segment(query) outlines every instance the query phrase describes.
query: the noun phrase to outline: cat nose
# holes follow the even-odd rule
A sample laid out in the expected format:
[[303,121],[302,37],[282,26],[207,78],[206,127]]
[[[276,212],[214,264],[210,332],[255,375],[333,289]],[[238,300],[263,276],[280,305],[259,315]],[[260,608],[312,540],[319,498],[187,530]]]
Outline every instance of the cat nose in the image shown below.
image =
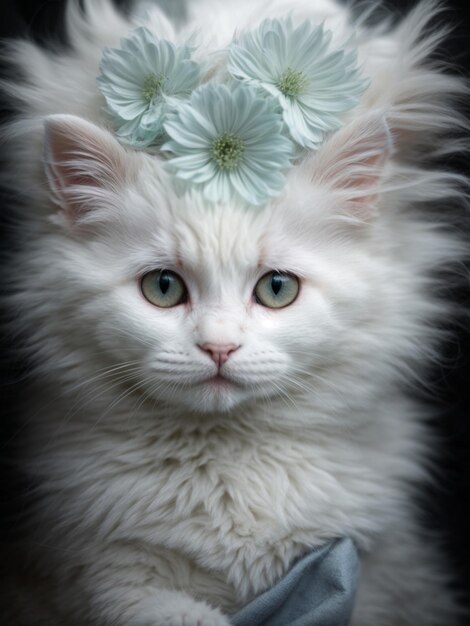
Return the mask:
[[231,354],[237,350],[240,346],[233,344],[221,344],[215,343],[207,342],[201,345],[197,344],[199,348],[208,353],[217,366],[219,368],[227,362]]

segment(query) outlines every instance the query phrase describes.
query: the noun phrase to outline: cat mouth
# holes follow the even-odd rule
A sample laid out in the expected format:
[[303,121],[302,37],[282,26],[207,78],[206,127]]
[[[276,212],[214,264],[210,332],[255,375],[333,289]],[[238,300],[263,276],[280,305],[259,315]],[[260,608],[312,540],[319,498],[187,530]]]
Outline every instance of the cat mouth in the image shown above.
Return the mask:
[[233,384],[232,381],[229,380],[222,375],[222,374],[218,373],[218,374],[208,379],[206,382],[216,386],[221,386]]
[[216,388],[226,388],[231,387],[238,386],[237,383],[229,379],[219,372],[219,373],[205,380],[203,384],[208,384]]

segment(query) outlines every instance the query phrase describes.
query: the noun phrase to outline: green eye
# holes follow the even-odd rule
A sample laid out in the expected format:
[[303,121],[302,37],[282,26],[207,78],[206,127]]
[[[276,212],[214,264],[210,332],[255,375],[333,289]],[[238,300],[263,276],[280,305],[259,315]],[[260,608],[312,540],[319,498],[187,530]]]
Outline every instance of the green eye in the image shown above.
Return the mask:
[[186,302],[188,293],[185,285],[182,279],[175,273],[169,270],[156,270],[148,273],[142,278],[141,287],[143,295],[150,303],[159,307],[168,308],[173,307]]
[[289,274],[285,274],[274,271],[263,276],[256,285],[254,294],[258,303],[269,308],[280,308],[288,306],[296,299],[299,291],[299,280],[294,276]]

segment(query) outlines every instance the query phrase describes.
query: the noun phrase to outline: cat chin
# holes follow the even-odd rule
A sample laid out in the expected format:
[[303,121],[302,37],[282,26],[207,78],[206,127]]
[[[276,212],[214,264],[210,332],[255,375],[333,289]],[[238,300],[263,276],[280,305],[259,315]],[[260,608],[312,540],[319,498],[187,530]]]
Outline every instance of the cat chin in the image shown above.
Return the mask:
[[224,385],[210,382],[205,384],[190,394],[190,407],[198,411],[207,413],[212,412],[228,412],[236,407],[241,403],[247,400],[250,396],[249,392],[233,385]]
[[211,380],[194,385],[180,388],[177,393],[164,399],[173,406],[189,409],[194,412],[203,413],[228,412],[252,397],[252,393],[249,390],[230,382],[216,379]]

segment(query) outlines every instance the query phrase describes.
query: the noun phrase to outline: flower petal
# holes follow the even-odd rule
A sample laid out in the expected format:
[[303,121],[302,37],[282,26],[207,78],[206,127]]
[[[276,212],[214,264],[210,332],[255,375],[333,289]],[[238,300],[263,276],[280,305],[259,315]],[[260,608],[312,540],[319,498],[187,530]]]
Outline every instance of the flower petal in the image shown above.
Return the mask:
[[356,106],[368,83],[358,77],[356,52],[349,47],[331,50],[332,33],[324,29],[323,25],[315,26],[307,20],[295,27],[292,18],[283,19],[265,19],[256,30],[244,33],[230,46],[228,58],[228,70],[234,78],[262,89],[278,100],[283,110],[284,119],[294,140],[300,145],[309,149],[316,149],[326,133],[338,128],[342,124],[338,115]]
[[224,85],[208,83],[194,91],[188,103],[183,103],[165,124],[165,129],[170,139],[162,148],[172,155],[167,166],[178,178],[193,182],[207,199],[213,202],[230,202],[236,199],[258,205],[271,196],[280,192],[285,181],[282,171],[290,166],[290,157],[293,152],[292,141],[282,133],[283,126],[281,115],[274,106],[254,89],[242,84],[236,84],[230,88]]
[[98,80],[98,85],[106,101],[107,108],[120,136],[125,136],[129,143],[141,146],[143,142],[154,141],[163,135],[163,124],[170,108],[174,108],[178,99],[187,97],[197,84],[200,77],[200,69],[198,64],[190,60],[191,50],[185,46],[177,46],[169,41],[155,37],[148,29],[141,27],[133,31],[128,37],[123,39],[119,49],[105,49],[100,67],[101,74]]

